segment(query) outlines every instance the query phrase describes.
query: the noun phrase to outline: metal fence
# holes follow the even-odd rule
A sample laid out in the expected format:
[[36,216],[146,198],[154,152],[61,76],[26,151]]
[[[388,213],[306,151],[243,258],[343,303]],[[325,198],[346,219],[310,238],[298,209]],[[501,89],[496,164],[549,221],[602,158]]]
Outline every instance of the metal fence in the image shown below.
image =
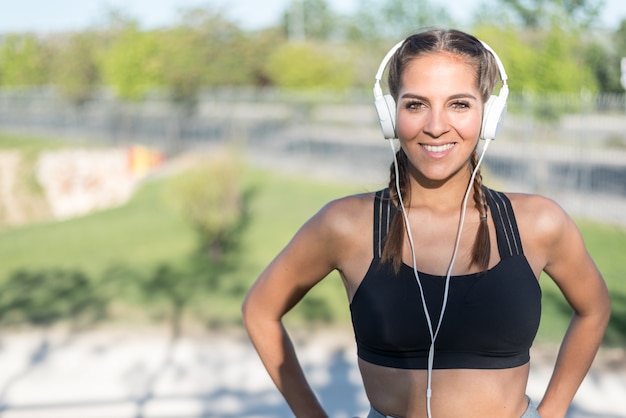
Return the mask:
[[[143,144],[156,147],[170,154],[193,150],[207,150],[216,145],[235,144],[245,151],[251,163],[283,170],[296,170],[310,175],[332,177],[358,182],[369,190],[386,184],[391,159],[390,148],[380,133],[369,92],[305,94],[272,90],[240,89],[220,89],[203,92],[193,106],[177,104],[156,96],[137,103],[119,102],[105,93],[78,107],[63,101],[50,89],[38,90],[0,90],[0,130],[69,139],[82,143],[87,141],[116,146]],[[574,215],[626,226],[626,95],[592,95],[584,93],[578,95],[512,95],[509,99],[509,111],[500,135],[489,148],[484,167],[486,182],[493,187],[513,191],[540,193],[554,199]]]

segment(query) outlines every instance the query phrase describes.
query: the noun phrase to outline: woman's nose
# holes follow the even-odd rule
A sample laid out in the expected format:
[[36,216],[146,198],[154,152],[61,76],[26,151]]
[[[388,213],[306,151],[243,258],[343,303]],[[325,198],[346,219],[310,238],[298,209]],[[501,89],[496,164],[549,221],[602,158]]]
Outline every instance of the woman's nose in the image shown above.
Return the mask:
[[424,127],[424,132],[430,136],[436,138],[440,137],[449,130],[449,125],[446,114],[443,110],[431,109],[428,116],[428,119]]

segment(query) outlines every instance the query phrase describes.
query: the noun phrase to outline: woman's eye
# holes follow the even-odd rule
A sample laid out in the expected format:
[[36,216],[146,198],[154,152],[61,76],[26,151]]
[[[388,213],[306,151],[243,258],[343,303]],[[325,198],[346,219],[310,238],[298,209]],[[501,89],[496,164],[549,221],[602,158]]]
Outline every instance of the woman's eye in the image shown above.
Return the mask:
[[411,101],[406,103],[406,108],[410,110],[416,110],[420,109],[424,107],[424,103],[423,102],[415,101]]
[[452,107],[455,109],[460,110],[469,108],[470,106],[468,102],[458,101],[452,103]]

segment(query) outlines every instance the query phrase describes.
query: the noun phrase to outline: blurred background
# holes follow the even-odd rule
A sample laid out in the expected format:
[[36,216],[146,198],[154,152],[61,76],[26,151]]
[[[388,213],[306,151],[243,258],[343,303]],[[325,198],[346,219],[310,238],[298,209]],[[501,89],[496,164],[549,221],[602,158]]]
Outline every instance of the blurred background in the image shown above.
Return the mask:
[[[392,155],[380,132],[372,101],[373,77],[386,50],[410,33],[431,26],[455,27],[475,34],[496,49],[508,73],[511,92],[504,127],[486,155],[483,172],[486,184],[500,190],[539,193],[558,201],[576,220],[611,292],[613,313],[599,358],[567,417],[624,417],[626,353],[626,134],[626,4],[620,0],[451,0],[444,4],[430,0],[372,0],[174,1],[28,1],[2,4],[0,26],[0,417],[290,417],[242,331],[239,309],[248,287],[303,223],[329,200],[351,193],[373,191],[386,186]],[[368,403],[360,387],[346,297],[339,276],[330,275],[285,319],[300,349],[307,375],[333,418],[366,414]],[[528,394],[539,399],[549,376],[549,368],[572,312],[548,278],[542,281],[544,310]]]

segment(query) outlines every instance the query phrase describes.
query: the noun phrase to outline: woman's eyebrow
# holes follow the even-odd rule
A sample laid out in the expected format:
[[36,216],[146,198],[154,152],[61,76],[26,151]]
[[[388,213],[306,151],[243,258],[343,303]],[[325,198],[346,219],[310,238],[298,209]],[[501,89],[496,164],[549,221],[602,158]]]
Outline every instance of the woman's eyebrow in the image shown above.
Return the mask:
[[[476,96],[470,93],[457,93],[459,94],[455,94],[448,97],[448,100],[459,99],[469,99],[478,100]],[[415,99],[427,101],[427,98],[417,94],[411,93],[406,93],[401,96],[401,99]]]

